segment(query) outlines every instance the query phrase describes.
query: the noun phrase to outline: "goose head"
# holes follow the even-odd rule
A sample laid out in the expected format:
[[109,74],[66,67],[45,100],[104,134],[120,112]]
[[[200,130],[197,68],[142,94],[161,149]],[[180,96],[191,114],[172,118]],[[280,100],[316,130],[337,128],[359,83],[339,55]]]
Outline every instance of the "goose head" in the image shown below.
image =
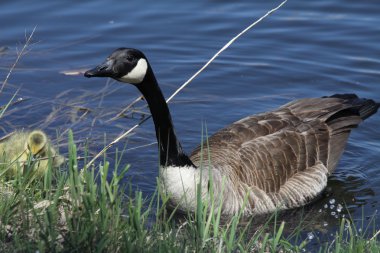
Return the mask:
[[39,130],[34,130],[28,135],[27,140],[25,144],[25,150],[29,151],[30,152],[32,156],[36,156],[42,153],[44,150],[46,146],[47,142],[47,137],[45,133]]
[[136,85],[143,83],[147,76],[151,71],[148,61],[145,56],[142,52],[136,49],[130,48],[119,48],[106,58],[106,61],[92,69],[85,72],[84,76],[89,78],[92,77],[109,77],[117,80],[121,82],[128,83]]

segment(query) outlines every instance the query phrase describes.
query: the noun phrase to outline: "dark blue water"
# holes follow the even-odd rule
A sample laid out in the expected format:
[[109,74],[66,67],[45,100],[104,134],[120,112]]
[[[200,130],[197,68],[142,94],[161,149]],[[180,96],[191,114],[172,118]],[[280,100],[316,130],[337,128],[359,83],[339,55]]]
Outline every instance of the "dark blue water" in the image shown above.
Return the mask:
[[[110,120],[139,95],[134,87],[103,79],[86,79],[80,75],[67,75],[71,70],[80,71],[98,64],[114,49],[120,47],[135,47],[144,51],[151,63],[166,96],[170,95],[227,42],[249,24],[277,5],[280,1],[241,1],[237,3],[228,1],[188,1],[181,3],[143,0],[130,2],[115,1],[59,1],[0,1],[0,51],[0,81],[4,79],[25,41],[25,37],[36,27],[28,53],[21,58],[0,97],[0,105],[5,104],[18,89],[16,97],[26,100],[9,108],[1,121],[0,136],[19,128],[41,128],[48,132],[65,153],[67,129],[73,129],[80,151],[88,144],[91,154],[96,154],[102,147],[137,122],[143,115],[139,111],[144,102],[139,103],[135,113],[126,118]],[[230,123],[247,115],[273,109],[295,98],[324,96],[336,93],[353,93],[380,101],[380,5],[374,1],[289,1],[285,6],[244,35],[219,57],[196,79],[175,97],[170,106],[178,135],[188,153],[200,142],[202,126],[206,126],[210,134]],[[330,209],[330,201],[347,205],[354,218],[369,217],[378,211],[380,198],[380,113],[368,120],[353,132],[341,161],[328,186],[328,196],[313,204],[312,209],[323,217],[319,221],[329,234],[336,226],[336,220]],[[122,162],[132,164],[128,179],[148,196],[154,191],[158,174],[158,158],[152,121],[148,121],[127,138],[116,145],[119,150],[127,147]],[[114,157],[115,148],[109,151],[109,158]]]

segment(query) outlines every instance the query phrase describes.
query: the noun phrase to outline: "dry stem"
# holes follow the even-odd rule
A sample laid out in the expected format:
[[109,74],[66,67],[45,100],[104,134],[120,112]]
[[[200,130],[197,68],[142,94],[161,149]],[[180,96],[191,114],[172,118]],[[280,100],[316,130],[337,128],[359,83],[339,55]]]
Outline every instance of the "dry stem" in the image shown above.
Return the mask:
[[36,29],[36,27],[35,26],[31,33],[26,39],[26,41],[20,52],[17,53],[17,57],[15,61],[9,71],[0,89],[0,94],[1,94],[10,77],[11,74],[21,58],[26,52],[27,47],[29,46],[32,38]]

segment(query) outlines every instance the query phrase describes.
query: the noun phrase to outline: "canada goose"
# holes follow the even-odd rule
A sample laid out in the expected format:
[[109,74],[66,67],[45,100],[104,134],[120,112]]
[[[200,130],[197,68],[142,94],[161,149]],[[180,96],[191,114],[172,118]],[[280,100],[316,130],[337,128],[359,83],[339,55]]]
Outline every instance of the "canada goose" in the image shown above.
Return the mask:
[[43,176],[48,167],[49,159],[49,155],[52,159],[52,163],[53,167],[59,167],[64,162],[64,158],[58,154],[52,146],[46,134],[40,130],[36,130],[29,132],[17,131],[5,139],[0,142],[0,161],[5,164],[5,168],[9,177],[12,177],[16,175],[19,168],[21,169],[21,173],[27,173],[24,171],[25,165],[30,162],[31,166],[34,170],[32,174],[38,177]]
[[[210,137],[201,154],[201,146],[197,147],[189,157],[185,154],[175,133],[169,109],[147,59],[141,51],[130,48],[118,48],[102,64],[84,73],[85,77],[110,77],[119,81],[132,84],[142,93],[149,106],[154,121],[160,156],[160,177],[164,188],[170,196],[171,204],[182,210],[195,211],[196,205],[196,186],[201,180],[202,199],[207,198],[210,185],[209,177],[212,177],[214,197],[218,201],[222,201],[222,214],[227,215],[237,214],[242,207],[244,216],[268,213],[277,210],[293,208],[304,205],[319,195],[326,186],[328,176],[333,172],[342,153],[351,129],[376,112],[380,104],[368,99],[361,99],[353,94],[337,94],[329,97],[300,99],[289,103],[275,110],[244,118],[220,130]],[[210,163],[201,161],[202,157],[206,159],[210,156]],[[225,178],[224,192],[222,190],[223,178]],[[247,196],[247,202],[244,206],[244,197]]]

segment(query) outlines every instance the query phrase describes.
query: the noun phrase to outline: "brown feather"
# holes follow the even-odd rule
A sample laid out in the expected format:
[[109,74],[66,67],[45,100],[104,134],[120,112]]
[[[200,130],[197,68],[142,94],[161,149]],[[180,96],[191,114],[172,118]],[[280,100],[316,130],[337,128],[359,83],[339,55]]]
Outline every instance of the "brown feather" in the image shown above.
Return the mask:
[[[201,157],[205,158],[209,157],[213,168],[221,170],[221,174],[227,175],[238,189],[241,185],[247,185],[258,199],[261,194],[257,193],[263,191],[268,195],[275,206],[283,204],[288,208],[301,205],[318,195],[325,186],[328,174],[334,170],[343,151],[351,129],[359,124],[362,120],[358,114],[350,110],[353,106],[344,99],[334,97],[330,98],[314,98],[297,100],[287,104],[274,111],[247,117],[234,123],[212,135],[203,145],[196,148],[189,157],[198,167],[201,163]],[[320,184],[321,187],[316,187],[318,192],[313,191],[311,184]],[[254,203],[257,199],[249,200]]]

